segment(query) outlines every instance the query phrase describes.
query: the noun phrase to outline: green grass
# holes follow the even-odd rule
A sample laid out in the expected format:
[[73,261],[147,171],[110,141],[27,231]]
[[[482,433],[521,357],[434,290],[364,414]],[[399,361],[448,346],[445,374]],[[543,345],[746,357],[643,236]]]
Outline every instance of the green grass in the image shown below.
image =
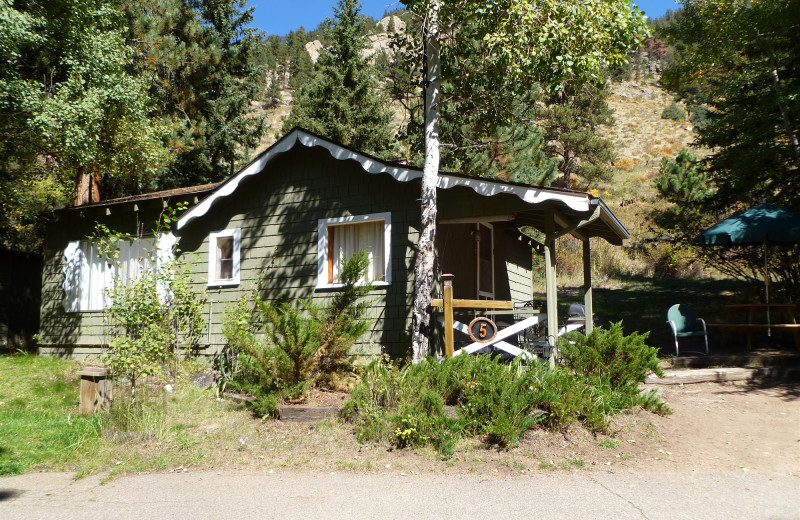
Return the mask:
[[0,432],[0,475],[11,475],[21,473],[33,466],[44,465],[59,468],[77,461],[84,452],[94,449],[101,440],[101,427],[97,416],[77,416],[78,402],[78,379],[76,375],[77,365],[60,359],[22,355],[0,357]]
[[619,441],[613,438],[607,438],[600,441],[600,445],[607,448],[613,449],[617,447],[619,443]]

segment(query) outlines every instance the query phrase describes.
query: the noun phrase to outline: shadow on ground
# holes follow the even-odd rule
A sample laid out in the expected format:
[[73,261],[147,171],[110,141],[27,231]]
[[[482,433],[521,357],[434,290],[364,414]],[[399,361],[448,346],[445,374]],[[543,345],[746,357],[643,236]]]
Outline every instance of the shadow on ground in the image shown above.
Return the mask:
[[[742,282],[704,278],[700,279],[652,278],[641,276],[629,276],[615,282],[615,287],[595,288],[593,294],[595,313],[602,327],[621,320],[626,333],[651,331],[647,343],[660,349],[662,356],[674,355],[674,343],[666,322],[667,309],[675,303],[687,304],[694,308],[698,316],[705,319],[707,323],[725,322],[725,305],[759,302],[757,295],[751,294],[751,287]],[[763,348],[797,354],[791,335],[780,333],[770,337],[754,335],[754,351]],[[729,338],[728,344],[723,347],[720,332],[712,331],[709,335],[710,354],[731,355],[746,353],[743,336]],[[567,287],[559,289],[559,316],[564,316],[570,303],[582,302],[583,296],[581,287]],[[702,350],[702,338],[694,345],[688,342],[685,347],[691,350]],[[544,294],[538,294],[538,299],[544,301]]]

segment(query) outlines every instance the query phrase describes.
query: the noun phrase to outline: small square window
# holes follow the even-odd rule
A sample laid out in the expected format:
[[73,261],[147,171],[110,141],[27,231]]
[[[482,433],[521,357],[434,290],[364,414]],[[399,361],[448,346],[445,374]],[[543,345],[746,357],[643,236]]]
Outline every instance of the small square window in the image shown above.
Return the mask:
[[241,231],[237,228],[213,233],[209,235],[209,272],[208,285],[215,286],[235,285],[239,284],[240,244]]

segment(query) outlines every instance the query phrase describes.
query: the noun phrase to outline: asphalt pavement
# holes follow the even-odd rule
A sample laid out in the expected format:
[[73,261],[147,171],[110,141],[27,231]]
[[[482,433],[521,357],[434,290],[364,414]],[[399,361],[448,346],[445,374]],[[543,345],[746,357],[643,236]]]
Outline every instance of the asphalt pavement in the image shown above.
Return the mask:
[[119,476],[104,484],[101,475],[76,480],[69,473],[33,473],[0,479],[0,520],[26,519],[189,519],[242,520],[259,518],[302,519],[507,519],[533,518],[572,519],[709,519],[745,519],[800,520],[800,477],[749,473],[631,475],[587,471],[521,474],[513,477],[482,475],[405,475],[393,472],[361,474],[347,473],[284,473],[276,469],[272,474],[202,472],[137,474]]

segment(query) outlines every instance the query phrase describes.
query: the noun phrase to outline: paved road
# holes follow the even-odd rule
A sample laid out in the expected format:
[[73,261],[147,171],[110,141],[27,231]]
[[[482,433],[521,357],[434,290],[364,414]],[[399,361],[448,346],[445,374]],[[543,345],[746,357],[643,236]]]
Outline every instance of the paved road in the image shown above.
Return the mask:
[[0,519],[170,519],[231,519],[268,518],[293,519],[465,519],[575,518],[586,519],[765,519],[800,520],[800,478],[785,475],[735,474],[709,475],[657,475],[641,476],[582,472],[567,474],[531,474],[508,479],[475,475],[459,477],[434,475],[311,473],[237,474],[209,472],[127,475],[102,485],[98,476],[75,481],[69,473],[36,473],[0,479]]

